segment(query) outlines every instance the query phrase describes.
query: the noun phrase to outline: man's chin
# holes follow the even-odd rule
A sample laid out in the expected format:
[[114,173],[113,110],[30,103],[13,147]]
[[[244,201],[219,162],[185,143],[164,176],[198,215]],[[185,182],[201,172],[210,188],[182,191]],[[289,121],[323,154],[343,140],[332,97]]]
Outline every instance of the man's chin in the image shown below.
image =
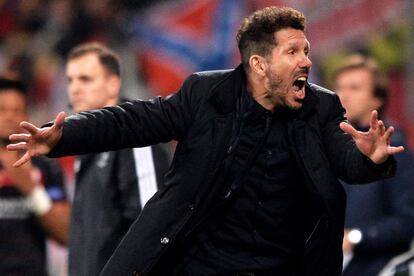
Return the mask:
[[88,109],[80,105],[78,106],[72,106],[72,108],[73,112],[78,113],[86,111],[88,111]]
[[301,103],[303,102],[293,102],[295,103],[290,103],[287,107],[292,110],[297,110],[301,109],[303,104]]

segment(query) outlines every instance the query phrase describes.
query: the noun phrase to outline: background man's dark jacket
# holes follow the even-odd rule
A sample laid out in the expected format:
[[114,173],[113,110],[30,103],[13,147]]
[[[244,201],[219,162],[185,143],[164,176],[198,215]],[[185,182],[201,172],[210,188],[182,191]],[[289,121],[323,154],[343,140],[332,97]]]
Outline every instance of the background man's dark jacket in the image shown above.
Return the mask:
[[410,242],[414,239],[414,187],[413,183],[414,175],[414,154],[406,145],[404,134],[397,128],[396,128],[390,143],[395,146],[405,146],[405,151],[395,156],[398,166],[393,178],[380,180],[368,185],[344,185],[347,195],[347,204],[345,222],[345,227],[349,229],[355,228],[359,228],[363,235],[362,241],[354,248],[354,252],[352,260],[346,267],[343,275],[350,276],[364,276],[377,275],[392,258],[408,250],[410,246]]
[[[244,70],[240,66],[234,70],[197,73],[189,77],[178,92],[164,99],[158,98],[152,101],[138,101],[66,118],[62,139],[52,152],[51,156],[113,150],[125,147],[134,147],[174,140],[178,141],[176,152],[165,180],[166,188],[158,192],[147,204],[124,238],[103,270],[102,275],[146,275],[150,274],[159,275],[164,261],[174,256],[175,250],[209,212],[232,195],[232,185],[216,185],[215,177],[223,159],[234,151],[229,150],[237,119],[238,101],[244,81]],[[313,204],[307,208],[307,238],[305,251],[306,275],[340,275],[342,263],[342,246],[345,194],[336,177],[349,181],[372,181],[380,176],[389,174],[391,166],[375,166],[360,154],[350,136],[343,133],[339,128],[339,123],[344,120],[342,107],[336,95],[316,85],[307,85],[304,103],[298,118],[287,125],[289,137],[293,145],[294,156],[300,165],[297,169],[305,176],[307,190],[312,199]]]
[[[168,157],[161,145],[155,145],[148,150],[152,153],[152,158],[137,160],[134,155],[135,149],[130,148],[116,151],[105,152],[98,154],[90,154],[78,156],[77,163],[75,195],[72,204],[69,238],[69,274],[79,276],[91,276],[99,274],[121,240],[138,215],[145,203],[140,201],[140,194],[146,192],[140,190],[140,180],[144,181],[143,185],[157,185],[156,191],[163,186],[163,175],[168,168]],[[145,171],[149,178],[154,177],[153,181],[146,179],[139,179],[136,167],[140,170],[154,167],[154,176],[149,169]]]

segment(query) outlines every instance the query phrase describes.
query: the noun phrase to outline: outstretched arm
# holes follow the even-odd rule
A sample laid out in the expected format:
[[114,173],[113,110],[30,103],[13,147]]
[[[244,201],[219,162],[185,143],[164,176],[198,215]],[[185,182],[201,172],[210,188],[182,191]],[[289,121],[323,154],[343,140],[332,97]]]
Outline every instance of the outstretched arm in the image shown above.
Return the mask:
[[9,138],[12,143],[7,146],[7,149],[13,151],[25,151],[21,158],[16,161],[13,165],[15,167],[19,167],[29,161],[31,157],[48,154],[59,141],[62,136],[62,132],[65,116],[65,112],[60,112],[57,116],[52,126],[50,127],[39,128],[32,124],[28,122],[24,121],[19,124],[25,130],[29,133],[12,134]]
[[404,147],[402,146],[395,147],[390,145],[391,137],[395,129],[392,126],[386,129],[382,120],[378,120],[378,112],[374,110],[371,116],[370,129],[366,132],[357,131],[356,129],[349,124],[345,122],[340,122],[340,128],[345,132],[351,135],[355,142],[360,152],[369,158],[373,162],[376,164],[380,164],[385,162],[388,158],[390,156],[404,151]]

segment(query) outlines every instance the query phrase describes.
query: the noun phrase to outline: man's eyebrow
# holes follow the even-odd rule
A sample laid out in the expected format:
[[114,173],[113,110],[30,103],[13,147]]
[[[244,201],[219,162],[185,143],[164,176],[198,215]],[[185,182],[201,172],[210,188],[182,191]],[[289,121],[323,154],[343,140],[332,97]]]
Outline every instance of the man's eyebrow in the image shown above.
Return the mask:
[[[296,41],[292,42],[288,42],[288,48],[300,48],[300,46],[298,42]],[[309,50],[310,48],[310,43],[307,41],[306,40],[305,46],[304,48]]]

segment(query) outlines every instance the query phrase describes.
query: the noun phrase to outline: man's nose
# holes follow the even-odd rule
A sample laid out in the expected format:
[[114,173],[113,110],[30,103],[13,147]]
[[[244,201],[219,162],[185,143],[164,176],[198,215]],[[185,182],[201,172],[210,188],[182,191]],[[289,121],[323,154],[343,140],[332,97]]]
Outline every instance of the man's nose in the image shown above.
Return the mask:
[[75,82],[74,81],[69,84],[68,85],[68,92],[71,94],[75,94],[79,92],[79,85]]
[[300,67],[303,68],[311,68],[312,66],[312,62],[309,57],[308,55],[304,55],[304,56],[300,63]]

